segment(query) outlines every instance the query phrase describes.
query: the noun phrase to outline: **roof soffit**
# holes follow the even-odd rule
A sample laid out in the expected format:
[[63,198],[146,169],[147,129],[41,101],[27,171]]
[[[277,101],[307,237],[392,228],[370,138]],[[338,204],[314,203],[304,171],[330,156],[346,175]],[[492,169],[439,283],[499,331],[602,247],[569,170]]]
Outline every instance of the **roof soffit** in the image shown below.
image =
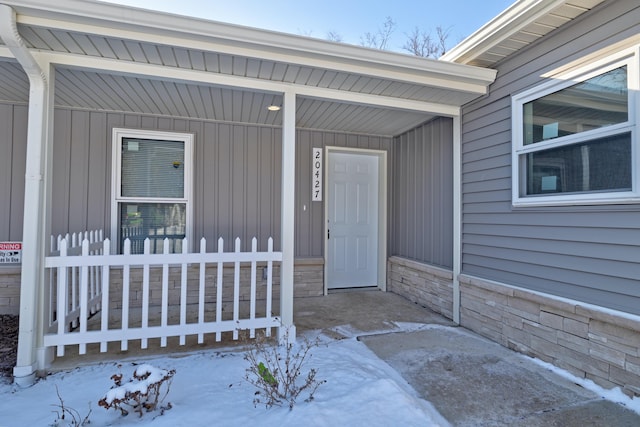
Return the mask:
[[474,33],[461,42],[439,59],[443,61],[486,67],[493,67],[499,62],[554,30],[597,6],[605,0],[518,0]]
[[25,26],[53,29],[143,42],[265,60],[380,78],[420,85],[479,94],[486,93],[486,88],[495,78],[496,71],[393,53],[268,31],[110,4],[75,0],[62,0],[55,2],[40,0],[15,1],[6,0],[18,13],[18,23]]
[[[270,126],[279,126],[278,117],[265,115],[265,105],[284,92],[293,91],[299,96],[296,125],[302,128],[387,136],[395,136],[437,115],[452,116],[459,114],[459,107],[486,92],[497,72],[492,70],[256,29],[85,0],[0,0],[16,9],[19,29],[36,60],[57,65],[56,106],[73,108],[148,114]],[[226,68],[208,69],[199,55],[217,56]],[[22,91],[1,93],[3,99],[21,101]],[[95,44],[92,51],[76,44],[75,36],[84,37],[87,45]],[[155,49],[160,53],[152,60],[146,57],[144,49]],[[0,57],[12,58],[10,50],[0,44]],[[248,71],[252,68],[277,70],[260,74]],[[10,80],[17,72],[10,68],[4,72]],[[130,49],[141,54],[117,55]]]
[[[384,77],[365,76],[355,72],[338,71],[329,69],[237,56],[215,52],[154,44],[147,42],[131,41],[57,30],[51,30],[20,25],[22,36],[36,56],[46,57],[55,63],[65,63],[69,61],[79,64],[84,61],[88,67],[100,66],[105,61],[124,61],[129,64],[147,65],[249,78],[267,82],[281,83],[384,96],[417,101],[437,101],[449,105],[458,105],[459,99],[472,99],[476,88],[466,88],[461,84],[454,88],[421,84],[413,80],[402,81],[393,78],[391,71]],[[59,39],[64,39],[64,48],[60,43]]]

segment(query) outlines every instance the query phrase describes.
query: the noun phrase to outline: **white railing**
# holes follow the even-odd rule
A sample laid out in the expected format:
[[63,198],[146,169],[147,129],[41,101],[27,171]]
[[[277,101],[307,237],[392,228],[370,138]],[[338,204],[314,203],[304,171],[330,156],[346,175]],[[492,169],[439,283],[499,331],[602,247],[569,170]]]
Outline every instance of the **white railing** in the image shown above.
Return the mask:
[[[144,254],[131,254],[131,241],[125,240],[122,255],[110,255],[110,239],[103,240],[100,253],[91,254],[89,239],[83,239],[80,254],[71,254],[62,252],[45,258],[45,266],[55,277],[57,292],[57,312],[64,312],[67,305],[66,296],[69,292],[68,270],[79,269],[79,326],[73,330],[59,321],[44,337],[44,347],[57,347],[57,356],[64,356],[65,345],[79,345],[79,354],[85,354],[87,344],[100,343],[100,352],[107,352],[107,343],[120,341],[121,351],[127,351],[129,340],[141,340],[141,349],[147,349],[149,338],[160,338],[161,348],[166,346],[168,337],[179,337],[179,345],[185,345],[186,336],[197,335],[199,344],[204,342],[204,334],[215,333],[215,341],[220,341],[222,332],[232,332],[234,341],[238,339],[238,330],[249,329],[251,338],[255,337],[255,330],[264,328],[267,335],[271,335],[271,328],[279,325],[278,319],[272,315],[273,262],[282,261],[282,252],[273,252],[273,239],[269,238],[267,252],[257,252],[257,239],[253,238],[251,252],[240,252],[240,239],[235,239],[235,252],[223,252],[224,240],[219,238],[217,252],[206,252],[206,240],[201,238],[199,252],[188,253],[188,242],[185,238],[182,243],[183,253],[168,253],[169,243],[164,241],[164,252],[159,254],[151,253],[149,240],[144,241]],[[101,275],[102,290],[97,308],[101,313],[93,318],[93,325],[88,321],[92,307],[90,270],[99,267]],[[257,314],[257,263],[266,263],[265,313]],[[197,316],[188,316],[188,288],[197,287]],[[178,289],[177,307],[179,311],[179,320],[169,321],[170,307],[170,290]],[[223,288],[232,292],[232,310],[223,317]],[[242,315],[240,310],[241,286],[249,301],[248,315]],[[161,295],[159,307],[150,305],[152,287],[158,287]],[[121,295],[109,295],[113,285],[110,281],[111,275],[119,282],[121,273]],[[233,284],[232,289],[224,278],[225,266],[233,265]],[[249,283],[241,283],[241,264],[250,265]],[[205,301],[215,304],[215,317],[211,320],[205,316]],[[141,303],[138,311],[131,309],[130,302],[141,293]],[[191,270],[198,271],[198,280],[188,279]],[[120,308],[120,318],[110,320],[110,313],[117,313]],[[151,272],[158,273],[158,284],[151,280]],[[170,275],[179,270],[179,277],[170,282]],[[160,319],[151,317],[150,308],[154,308]],[[132,280],[132,275],[141,273],[141,280]],[[113,300],[117,300],[122,307],[115,307]],[[216,273],[207,274],[207,266]]]
[[[50,301],[48,315],[49,327],[62,327],[68,330],[75,328],[80,322],[80,268],[72,265],[69,269],[59,270],[56,278],[54,269],[49,271],[49,293]],[[51,236],[50,256],[76,256],[81,254],[83,241],[88,240],[88,255],[99,255],[103,253],[103,230],[93,230],[76,233],[56,236]],[[88,317],[93,316],[100,308],[100,304],[102,288],[102,266],[89,266],[87,273],[88,277]],[[64,285],[60,285],[64,281]]]

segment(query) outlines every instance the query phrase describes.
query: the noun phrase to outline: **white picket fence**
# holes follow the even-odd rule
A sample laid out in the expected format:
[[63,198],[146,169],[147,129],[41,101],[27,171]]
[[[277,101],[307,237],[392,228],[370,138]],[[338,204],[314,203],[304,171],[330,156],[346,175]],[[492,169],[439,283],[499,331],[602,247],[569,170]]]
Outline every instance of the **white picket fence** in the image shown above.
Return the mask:
[[[85,354],[88,343],[99,343],[101,352],[107,352],[107,343],[120,341],[121,351],[127,351],[130,340],[141,340],[141,348],[146,349],[150,338],[160,338],[160,347],[166,347],[168,337],[179,337],[179,345],[186,345],[186,336],[197,335],[199,344],[203,343],[205,334],[216,333],[216,341],[220,341],[222,332],[232,332],[234,341],[238,339],[238,331],[248,329],[253,339],[256,329],[264,329],[267,335],[271,335],[271,328],[279,326],[279,319],[272,314],[273,263],[282,261],[282,252],[273,252],[273,239],[269,238],[267,252],[257,252],[257,239],[253,238],[251,252],[240,252],[241,240],[235,239],[235,252],[224,252],[224,242],[222,238],[218,239],[217,252],[207,252],[205,238],[200,239],[200,252],[188,253],[188,239],[182,240],[183,253],[168,253],[169,243],[164,241],[164,252],[157,254],[151,253],[149,240],[144,241],[144,254],[131,254],[131,243],[126,238],[122,255],[110,255],[110,240],[104,239],[97,250],[88,237],[82,240],[79,253],[75,249],[67,249],[66,237],[59,242],[60,250],[45,258],[45,266],[49,271],[52,278],[52,296],[56,294],[55,313],[66,313],[63,323],[59,314],[50,323],[50,330],[44,337],[44,347],[57,347],[57,356],[64,356],[65,345],[79,345],[79,354]],[[150,269],[161,269],[161,295],[160,314],[159,324],[150,325]],[[110,319],[110,277],[113,269],[122,269],[121,313],[117,323]],[[130,320],[131,274],[136,269],[142,269],[141,301],[139,325],[133,326]],[[169,268],[180,270],[179,321],[169,324]],[[190,266],[198,271],[198,286],[197,317],[187,321],[187,302],[188,274]],[[225,266],[233,265],[233,298],[232,318],[227,314],[223,320],[223,280]],[[240,304],[241,264],[250,264],[250,283],[242,286],[249,286],[250,304],[248,316],[241,317]],[[266,263],[266,298],[264,315],[257,316],[257,263]],[[215,291],[215,320],[205,319],[205,290]],[[207,265],[215,265],[216,279],[207,281]],[[94,316],[95,323],[88,327],[92,313],[100,312],[100,316]],[[69,279],[77,276],[77,283]],[[74,294],[74,282],[78,287]]]
[[[54,270],[49,270],[49,293],[50,297],[49,314],[49,327],[65,328],[70,330],[78,326],[80,322],[80,288],[81,272],[79,266],[73,266],[68,269],[60,269],[56,279]],[[103,230],[93,230],[77,233],[55,236],[51,236],[50,256],[77,256],[81,255],[83,240],[88,241],[88,255],[101,255],[103,251]],[[93,265],[88,268],[87,273],[88,282],[87,291],[88,295],[87,316],[92,316],[99,310],[102,290],[102,266]],[[56,285],[65,282],[64,286]]]

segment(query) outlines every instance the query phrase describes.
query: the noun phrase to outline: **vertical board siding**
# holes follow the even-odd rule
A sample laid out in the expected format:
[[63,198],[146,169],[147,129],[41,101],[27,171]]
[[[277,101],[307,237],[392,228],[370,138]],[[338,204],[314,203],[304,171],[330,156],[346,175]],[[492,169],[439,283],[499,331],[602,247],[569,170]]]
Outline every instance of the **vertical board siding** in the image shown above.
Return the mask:
[[498,77],[488,96],[467,105],[463,110],[462,161],[462,196],[463,222],[462,269],[463,273],[633,313],[640,314],[640,210],[638,205],[619,205],[527,208],[513,209],[511,202],[511,95],[545,82],[542,74],[587,56],[596,51],[640,32],[640,6],[630,1],[609,1],[554,32],[498,65]]
[[0,104],[0,241],[18,241],[22,240],[25,173],[25,167],[27,135],[27,107],[22,105]]
[[73,225],[74,229],[69,231],[73,231],[86,230],[89,216],[88,207],[88,196],[90,190],[88,185],[89,177],[88,165],[91,160],[90,145],[92,141],[89,118],[91,113],[84,111],[75,111],[71,112],[70,131],[69,190],[69,206],[85,206],[88,208],[83,209],[70,209],[68,213],[69,226]]
[[[0,200],[10,201],[13,188],[12,158],[13,156],[14,144],[19,143],[13,139],[13,130],[14,122],[13,107],[10,105],[0,105]],[[2,203],[0,206],[0,240],[8,240],[11,218],[11,203]]]
[[[53,195],[52,200],[52,232],[56,234],[76,231],[88,227],[103,227],[108,235],[110,227],[112,156],[112,128],[117,127],[194,133],[193,221],[193,235],[196,240],[204,236],[210,242],[222,237],[228,246],[237,238],[249,243],[254,236],[258,238],[259,250],[266,250],[267,238],[273,237],[276,250],[280,247],[281,211],[281,129],[132,114],[78,111],[70,109],[56,109],[55,116]],[[297,166],[296,189],[296,257],[321,257],[323,253],[323,202],[311,202],[311,150],[315,147],[337,146],[390,150],[392,138],[300,130],[297,133]],[[234,250],[230,246],[224,250]]]
[[[296,134],[296,201],[295,216],[296,226],[295,235],[296,257],[319,257],[323,256],[324,236],[324,197],[322,202],[311,202],[311,172],[312,148],[339,147],[380,150],[390,152],[392,145],[392,138],[363,135],[358,135],[308,130],[298,130]],[[327,161],[326,157],[323,161]]]
[[[268,237],[272,236],[279,248],[280,208],[281,131],[274,129],[128,114],[91,112],[57,109],[55,126],[52,213],[52,233],[72,232],[88,225],[110,228],[111,182],[112,165],[112,128],[117,127],[184,132],[195,134],[193,188],[194,236],[213,241],[222,236],[230,246],[235,238],[250,242],[253,237],[259,238],[260,251],[265,249]],[[266,196],[258,193],[264,191]]]
[[452,119],[439,118],[425,124],[394,139],[392,167],[394,174],[394,181],[391,187],[391,254],[446,268],[452,268],[453,260],[453,153],[452,148],[453,134]]
[[[0,200],[11,201],[13,183],[12,162],[14,145],[18,143],[13,137],[14,117],[12,105],[0,105]],[[0,206],[0,240],[8,240],[11,218],[11,203],[2,203]]]
[[[106,203],[107,194],[110,194],[110,181],[111,175],[107,173],[110,168],[107,163],[106,159],[110,159],[111,152],[110,147],[107,143],[107,135],[101,132],[88,139],[89,144],[88,151],[88,180],[87,184],[89,189],[87,197],[88,208],[87,229],[101,229],[107,224],[109,207]],[[89,118],[89,129],[103,129],[106,125],[106,118],[104,114],[91,114]]]
[[10,214],[11,216],[9,234],[9,240],[14,241],[22,241],[24,202],[24,190],[26,170],[26,152],[27,130],[27,124],[28,106],[14,106],[14,124],[13,128],[14,148],[12,154],[12,177],[11,210]]

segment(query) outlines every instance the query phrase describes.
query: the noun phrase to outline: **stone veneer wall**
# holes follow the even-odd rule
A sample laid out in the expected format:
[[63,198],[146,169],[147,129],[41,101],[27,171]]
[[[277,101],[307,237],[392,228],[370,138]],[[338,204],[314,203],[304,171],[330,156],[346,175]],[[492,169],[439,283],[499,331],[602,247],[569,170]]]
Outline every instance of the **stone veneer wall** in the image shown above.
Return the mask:
[[427,265],[419,262],[396,256],[391,256],[388,261],[387,276],[387,290],[403,296],[411,301],[428,308],[450,319],[453,317],[453,276],[452,271]]
[[[323,260],[319,258],[305,258],[294,261],[294,297],[320,296],[324,294],[324,286],[323,282],[324,268]],[[19,310],[20,284],[20,267],[6,268],[0,271],[0,314],[18,314]],[[112,269],[110,273],[110,307],[114,309],[122,308],[122,269]],[[142,269],[131,269],[130,280],[130,307],[136,308],[141,306],[142,298]],[[150,306],[161,305],[161,296],[162,268],[150,268]],[[170,267],[169,276],[169,300],[174,304],[179,304],[180,293],[181,273],[179,268]],[[197,304],[198,298],[199,269],[194,266],[188,269],[188,287],[187,304]],[[223,279],[223,298],[225,302],[232,301],[234,273],[233,267],[225,267]],[[217,278],[215,267],[211,266],[207,268],[206,276],[207,288],[205,295],[205,302],[210,303],[215,302],[215,289],[212,285]],[[241,288],[240,301],[249,301],[250,266],[241,266]],[[258,265],[257,280],[258,299],[265,299],[266,281],[262,279],[262,269],[266,264]],[[273,299],[279,298],[279,267],[275,265],[273,277]]]
[[20,267],[2,267],[0,270],[0,314],[18,315],[19,311],[20,283],[21,271]]
[[[559,298],[499,283],[468,276],[459,276],[461,304],[460,311],[460,322],[462,326],[516,351],[539,359],[564,369],[581,378],[589,379],[606,388],[620,387],[624,393],[630,396],[640,396],[640,319],[635,316],[600,308],[584,303]],[[452,319],[452,273],[414,261],[392,256],[388,262],[388,278],[387,289],[446,316]]]
[[[324,258],[299,258],[294,261],[294,298],[320,296],[324,295]],[[277,279],[279,284],[279,276]]]
[[461,275],[460,279],[461,299],[461,325],[514,350],[550,363],[568,371],[581,378],[587,378],[606,388],[620,387],[628,396],[640,396],[640,319],[631,315],[626,315],[579,302],[561,299],[502,284]]

